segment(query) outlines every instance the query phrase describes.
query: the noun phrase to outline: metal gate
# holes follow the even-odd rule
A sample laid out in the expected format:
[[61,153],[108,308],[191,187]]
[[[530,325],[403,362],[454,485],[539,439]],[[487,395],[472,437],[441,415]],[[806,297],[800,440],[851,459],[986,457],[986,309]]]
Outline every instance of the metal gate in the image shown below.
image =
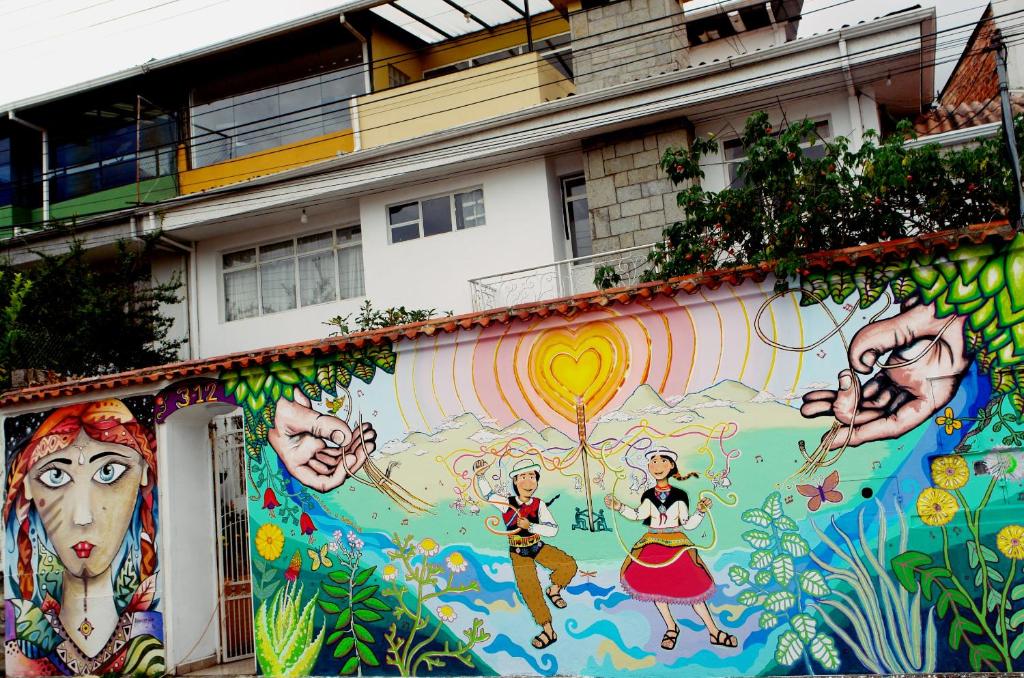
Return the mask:
[[217,521],[220,628],[219,661],[223,663],[252,656],[254,650],[252,593],[249,554],[249,539],[246,494],[243,419],[239,413],[214,418],[210,425],[211,446],[213,451],[214,493]]

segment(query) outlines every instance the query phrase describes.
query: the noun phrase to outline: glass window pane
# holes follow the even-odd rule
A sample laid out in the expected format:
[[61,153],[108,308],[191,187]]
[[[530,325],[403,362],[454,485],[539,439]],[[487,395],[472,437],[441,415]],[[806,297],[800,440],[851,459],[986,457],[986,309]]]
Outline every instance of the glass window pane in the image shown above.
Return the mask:
[[725,158],[728,160],[736,160],[745,157],[745,152],[743,148],[742,143],[738,138],[724,142],[723,146]]
[[280,127],[281,143],[286,144],[321,135],[324,131],[321,110],[322,101],[320,84],[318,76],[280,87],[280,112],[282,117],[276,121]]
[[325,232],[302,237],[298,238],[298,253],[301,254],[331,248],[333,244],[333,237],[331,232]]
[[419,204],[415,202],[405,204],[392,206],[388,208],[389,224],[393,225],[418,220],[419,218]]
[[294,254],[294,244],[292,240],[288,240],[277,243],[261,246],[259,252],[260,261],[269,261],[292,255]]
[[338,262],[340,285],[340,298],[345,299],[365,295],[364,282],[364,272],[361,246],[343,247],[338,250]]
[[451,202],[448,196],[441,197],[422,201],[423,219],[423,230],[424,236],[426,236],[448,232],[452,231],[451,214]]
[[258,315],[257,282],[257,274],[255,268],[246,270],[224,273],[225,319],[229,321],[252,317]]
[[470,192],[457,194],[455,195],[456,205],[457,227],[461,229],[477,226],[484,225],[485,221],[483,197],[483,192],[481,188]]
[[397,243],[419,238],[419,223],[413,223],[413,224],[391,228],[391,239],[392,243]]
[[586,197],[586,183],[584,177],[575,177],[577,178],[566,179],[564,185],[565,197],[568,199],[580,197]]
[[295,290],[295,263],[293,259],[285,260],[262,264],[260,268],[260,285],[262,301],[262,310],[264,314],[275,313],[292,309],[296,307]]
[[588,204],[586,199],[578,199],[568,203],[567,208],[571,226],[573,253],[574,257],[584,257],[593,255],[591,227],[590,229]]
[[331,250],[298,258],[299,266],[300,304],[306,306],[331,301],[336,298],[336,285],[334,259],[334,255]]
[[193,107],[191,111],[193,162],[194,167],[202,167],[231,159],[233,144],[234,109],[229,99]]
[[280,112],[280,104],[277,87],[274,87],[234,97],[236,131],[235,142],[235,152],[237,156],[249,154],[281,145],[281,127],[276,123]]
[[223,265],[225,269],[234,267],[247,265],[255,263],[256,259],[256,251],[254,247],[249,249],[223,255]]
[[337,240],[339,245],[351,242],[361,242],[361,228],[357,226],[337,230]]

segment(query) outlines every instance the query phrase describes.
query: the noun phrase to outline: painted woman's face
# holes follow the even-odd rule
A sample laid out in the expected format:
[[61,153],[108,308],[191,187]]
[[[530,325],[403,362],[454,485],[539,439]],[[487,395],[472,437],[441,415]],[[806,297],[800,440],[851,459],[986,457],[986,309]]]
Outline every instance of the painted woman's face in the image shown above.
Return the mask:
[[138,452],[126,446],[93,440],[83,430],[71,446],[47,456],[32,468],[25,481],[27,498],[34,503],[47,534],[67,572],[77,577],[94,576],[103,572],[109,567],[120,548],[132,518],[140,488],[148,483],[148,469]]
[[657,480],[662,480],[666,479],[673,469],[674,463],[669,459],[660,455],[656,455],[651,457],[648,463],[648,469],[652,476]]

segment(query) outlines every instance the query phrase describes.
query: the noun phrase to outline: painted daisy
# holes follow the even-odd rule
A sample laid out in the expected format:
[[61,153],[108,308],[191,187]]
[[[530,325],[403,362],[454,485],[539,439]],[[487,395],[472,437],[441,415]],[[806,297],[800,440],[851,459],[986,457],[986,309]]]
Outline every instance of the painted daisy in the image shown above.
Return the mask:
[[383,580],[388,582],[393,581],[397,578],[398,570],[396,566],[392,564],[385,564],[382,570],[382,576]]
[[453,622],[457,616],[453,607],[449,605],[442,605],[437,608],[437,614],[440,619],[447,623]]
[[946,490],[955,490],[963,488],[968,482],[970,475],[966,461],[960,455],[946,455],[932,459],[931,466],[932,481],[939,487]]
[[452,552],[446,559],[446,564],[449,570],[453,572],[460,573],[466,570],[468,566],[468,563],[462,554],[458,552]]
[[422,540],[418,546],[419,552],[427,556],[432,556],[438,553],[440,549],[440,546],[437,541],[429,537]]
[[942,526],[950,522],[958,510],[958,505],[953,495],[943,489],[927,488],[919,496],[916,503],[917,511],[923,523],[932,526]]
[[1008,558],[1015,560],[1024,559],[1024,527],[1017,525],[1007,525],[1000,530],[997,535],[997,545],[1000,551]]

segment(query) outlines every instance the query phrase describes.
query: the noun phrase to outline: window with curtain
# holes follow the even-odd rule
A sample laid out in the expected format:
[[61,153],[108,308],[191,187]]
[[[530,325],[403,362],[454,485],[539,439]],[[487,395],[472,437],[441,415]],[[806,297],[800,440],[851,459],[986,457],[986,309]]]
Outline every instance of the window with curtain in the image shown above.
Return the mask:
[[[722,146],[729,188],[739,189],[746,185],[746,181],[739,173],[740,164],[746,159],[746,151],[743,147],[741,139],[735,138],[723,141]],[[806,157],[817,159],[824,157],[825,149],[824,141],[832,137],[829,120],[816,120],[815,125],[815,133],[817,138],[813,138],[803,145],[803,152]],[[773,136],[780,136],[782,129],[773,132]]]
[[365,295],[360,226],[345,228],[298,237],[227,253],[222,256],[225,322],[282,312],[294,309]]

